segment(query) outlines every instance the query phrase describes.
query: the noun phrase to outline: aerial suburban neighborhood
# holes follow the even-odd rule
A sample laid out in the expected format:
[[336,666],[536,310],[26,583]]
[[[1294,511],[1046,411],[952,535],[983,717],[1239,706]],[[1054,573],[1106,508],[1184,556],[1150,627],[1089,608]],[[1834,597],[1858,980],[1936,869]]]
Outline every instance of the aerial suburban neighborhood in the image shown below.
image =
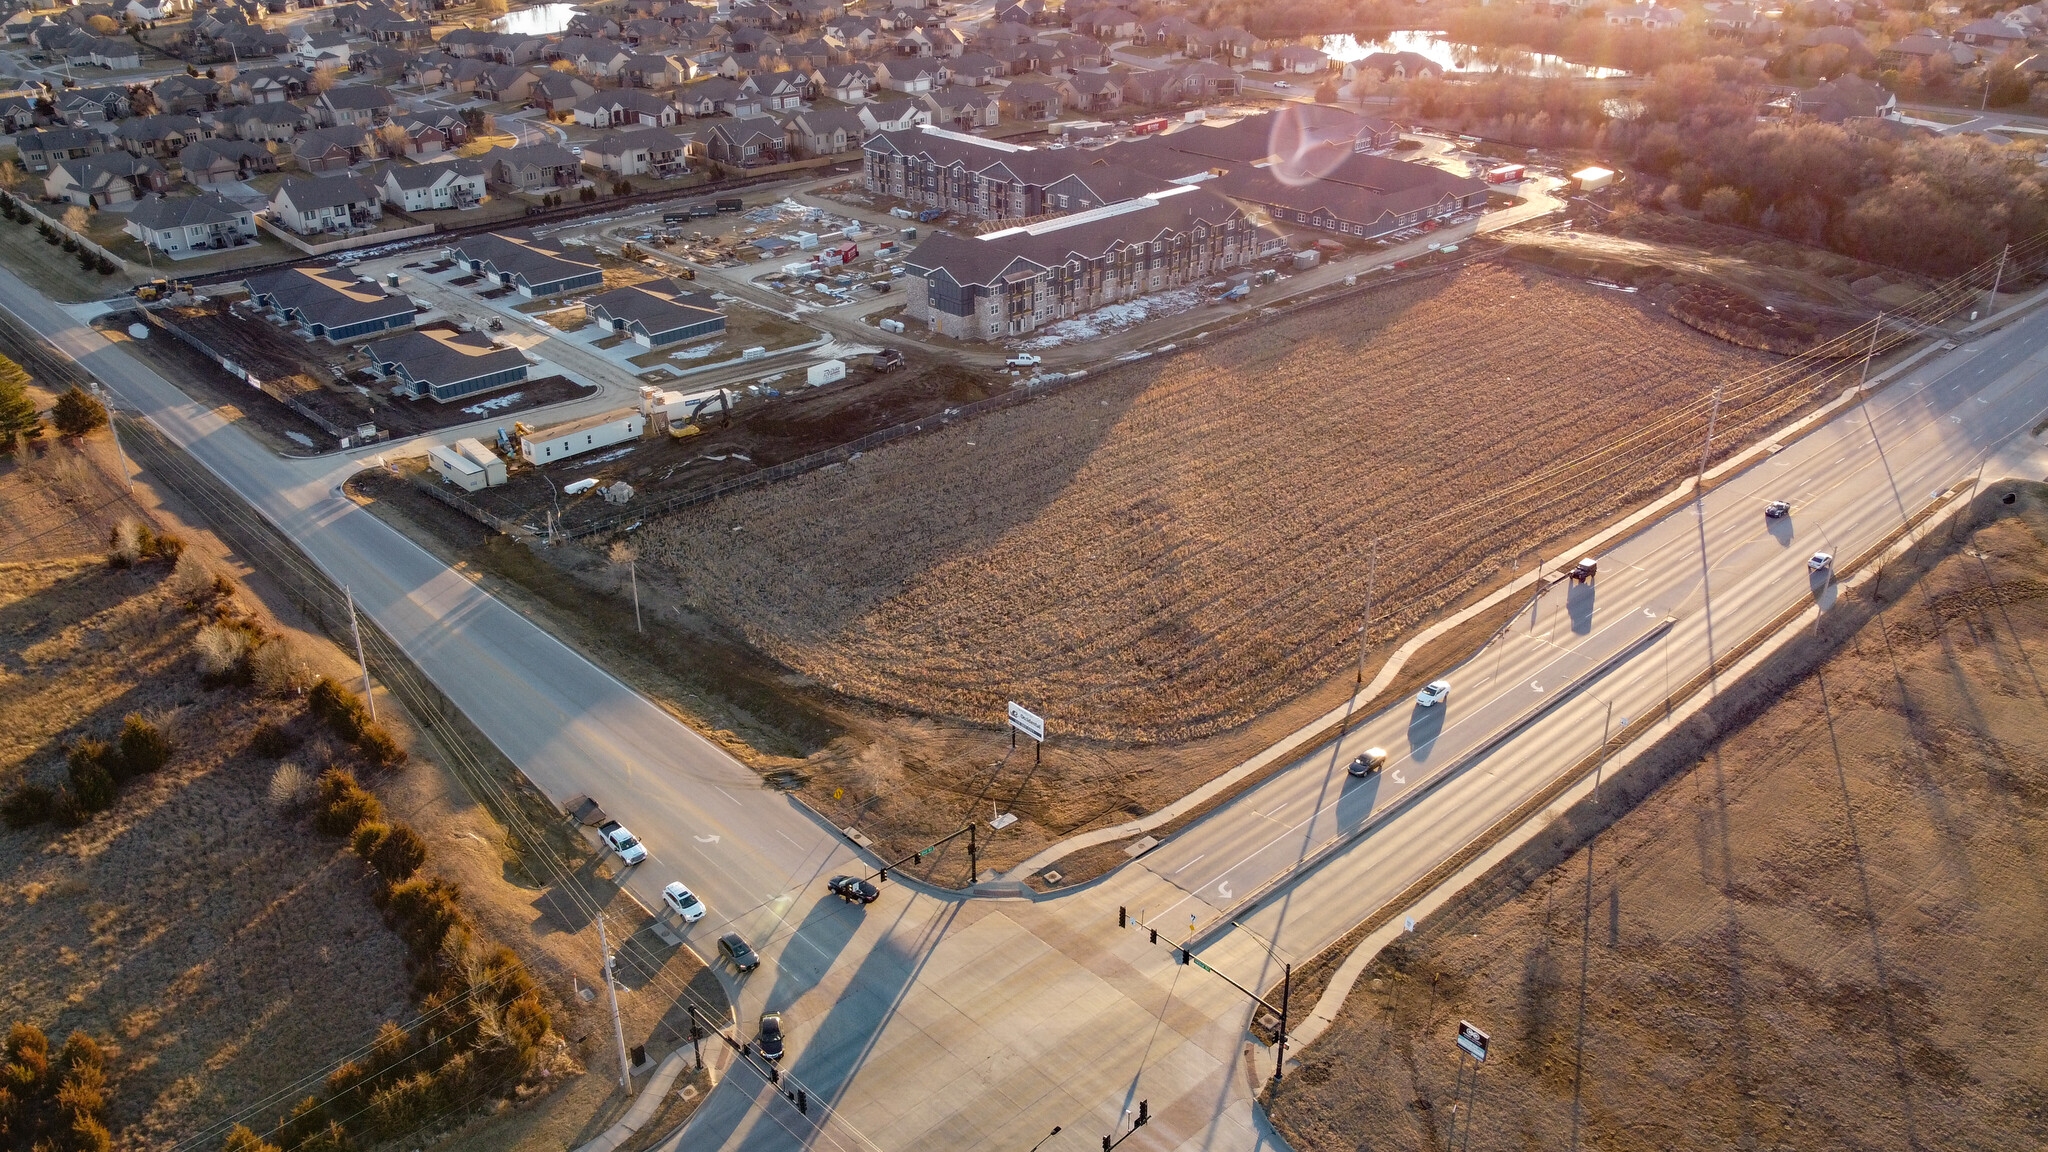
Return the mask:
[[1283,0],[349,0],[23,0],[0,8],[0,1094],[0,1152],[689,1152],[2005,1148],[2048,1147],[2048,1003],[2034,979],[2048,938],[2048,689],[2048,7],[1918,0]]

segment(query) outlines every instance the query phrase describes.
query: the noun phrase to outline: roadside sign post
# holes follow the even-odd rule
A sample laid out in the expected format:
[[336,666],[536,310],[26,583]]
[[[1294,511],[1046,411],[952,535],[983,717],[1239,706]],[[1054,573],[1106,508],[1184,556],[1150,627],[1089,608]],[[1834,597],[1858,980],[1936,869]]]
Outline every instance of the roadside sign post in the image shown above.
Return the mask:
[[[1461,1019],[1456,1036],[1456,1043],[1459,1049],[1458,1077],[1454,1087],[1450,1134],[1446,1145],[1455,1145],[1460,1106],[1464,1108],[1465,1140],[1469,1145],[1469,1133],[1472,1120],[1473,1104],[1467,1098],[1468,1092],[1472,1100],[1476,1100],[1476,1090],[1479,1071],[1486,1060],[1490,1044],[1490,1035],[1468,1022]],[[1471,1071],[1468,1085],[1466,1071],[1468,1056],[1471,1062]]]
[[1045,738],[1045,722],[1041,717],[1012,700],[1008,705],[1008,718],[1012,733],[1011,738],[1012,750],[1016,745],[1016,737],[1019,732],[1035,741],[1034,764],[1042,762],[1042,745]]

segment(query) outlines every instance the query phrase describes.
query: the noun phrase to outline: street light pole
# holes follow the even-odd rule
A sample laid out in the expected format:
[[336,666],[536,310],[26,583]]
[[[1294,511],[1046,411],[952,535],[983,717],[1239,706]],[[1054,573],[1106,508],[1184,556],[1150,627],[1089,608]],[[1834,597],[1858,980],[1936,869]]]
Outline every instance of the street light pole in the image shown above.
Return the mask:
[[1376,562],[1378,537],[1372,540],[1369,563],[1368,582],[1360,628],[1360,639],[1359,660],[1354,686],[1362,686],[1363,669],[1369,644],[1369,630],[1376,574]]
[[1996,311],[1996,297],[2002,281],[2002,271],[2010,250],[2009,244],[2002,248],[1987,306],[1987,316]]
[[632,1094],[630,1067],[616,995],[616,988],[613,982],[614,958],[609,948],[602,913],[596,917],[600,936],[600,944],[603,955],[603,975],[606,983],[610,1012],[614,1029],[620,1086],[628,1097]]
[[1057,1135],[1062,1131],[1062,1127],[1057,1125],[1052,1128],[1050,1132],[1038,1142],[1034,1144],[1029,1152],[1038,1152],[1038,1149],[1048,1140]]

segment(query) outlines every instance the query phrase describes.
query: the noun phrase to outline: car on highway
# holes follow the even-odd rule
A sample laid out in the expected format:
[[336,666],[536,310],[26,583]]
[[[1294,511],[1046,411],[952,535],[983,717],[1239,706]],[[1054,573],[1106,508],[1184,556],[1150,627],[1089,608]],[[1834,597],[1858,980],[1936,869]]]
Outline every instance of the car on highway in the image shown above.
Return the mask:
[[760,1016],[757,1049],[762,1057],[771,1061],[781,1060],[785,1052],[785,1040],[782,1019],[778,1012],[765,1012]]
[[672,882],[665,887],[662,898],[665,905],[670,911],[679,916],[687,923],[694,923],[702,919],[707,911],[705,905],[682,882]]
[[828,890],[846,902],[864,905],[871,903],[879,897],[878,889],[871,883],[855,876],[842,875],[832,877],[828,882]]
[[1439,680],[1430,683],[1419,692],[1416,698],[1416,704],[1421,707],[1433,707],[1447,700],[1451,686],[1448,680]]
[[599,826],[599,832],[607,847],[616,852],[627,866],[636,865],[647,858],[647,849],[625,827],[615,820],[609,820]]
[[1348,767],[1347,772],[1354,777],[1366,777],[1378,773],[1384,766],[1388,758],[1388,753],[1382,748],[1374,747],[1367,750],[1355,758]]
[[1832,554],[1825,552],[1816,552],[1809,560],[1807,566],[1810,572],[1821,572],[1829,570],[1832,564]]
[[739,933],[729,932],[719,937],[718,944],[718,951],[721,957],[730,962],[739,973],[750,973],[759,967],[760,961],[758,955]]
[[1008,366],[1019,367],[1030,367],[1039,365],[1042,361],[1040,356],[1028,353],[1019,353],[1008,358],[1005,362]]
[[1769,519],[1776,519],[1788,516],[1791,508],[1790,504],[1785,501],[1779,500],[1770,502],[1765,508],[1765,516]]
[[1289,81],[1283,80],[1277,80],[1273,82],[1272,87],[1276,89],[1290,89],[1294,86]]

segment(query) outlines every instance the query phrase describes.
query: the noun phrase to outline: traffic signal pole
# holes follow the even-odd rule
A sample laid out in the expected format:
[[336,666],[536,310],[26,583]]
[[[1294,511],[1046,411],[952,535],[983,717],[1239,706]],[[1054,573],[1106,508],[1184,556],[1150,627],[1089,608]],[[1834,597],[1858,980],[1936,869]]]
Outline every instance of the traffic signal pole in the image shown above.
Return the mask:
[[[1281,1000],[1277,1008],[1258,994],[1193,955],[1189,948],[1168,943],[1167,947],[1169,952],[1175,955],[1177,963],[1184,965],[1192,964],[1220,978],[1259,1005],[1276,1014],[1279,1020],[1275,1068],[1273,1078],[1275,1085],[1281,1081],[1285,1058],[1291,986],[1291,963],[1283,963],[1283,980]],[[1149,932],[1151,944],[1158,945],[1158,931],[1129,916],[1126,907],[1118,907],[1119,928],[1135,923]]]

